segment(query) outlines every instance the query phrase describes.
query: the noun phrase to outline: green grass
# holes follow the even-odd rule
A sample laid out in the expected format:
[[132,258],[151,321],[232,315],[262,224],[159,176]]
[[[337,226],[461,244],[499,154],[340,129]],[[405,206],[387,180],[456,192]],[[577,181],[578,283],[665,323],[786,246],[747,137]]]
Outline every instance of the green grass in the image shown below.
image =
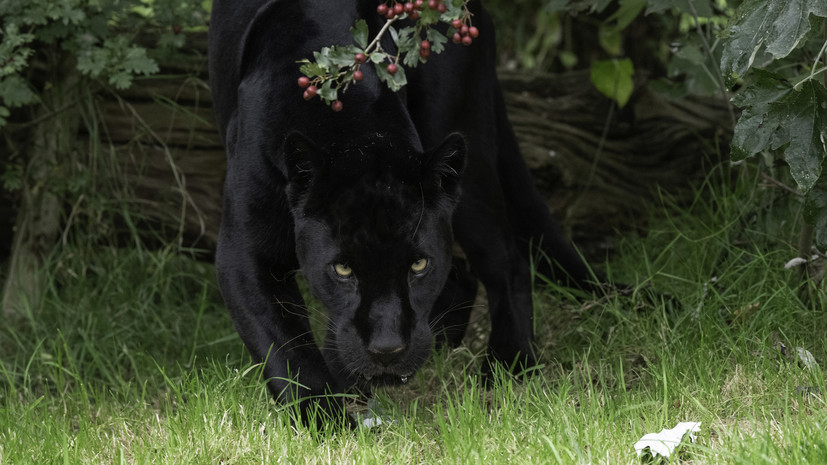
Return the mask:
[[823,287],[803,299],[795,273],[782,267],[796,252],[790,242],[798,225],[785,215],[795,203],[778,192],[758,189],[751,178],[737,182],[709,181],[691,207],[677,210],[666,198],[653,212],[646,237],[626,237],[606,269],[614,279],[637,286],[630,297],[611,296],[581,303],[552,288],[537,288],[537,336],[544,364],[522,383],[500,375],[492,389],[483,389],[477,376],[487,325],[477,320],[462,348],[441,352],[404,386],[378,391],[375,402],[386,426],[349,432],[293,430],[287,411],[270,400],[256,367],[252,365],[221,303],[210,267],[167,248],[159,251],[70,245],[56,252],[46,271],[52,286],[43,305],[7,321],[0,331],[0,464],[89,463],[227,464],[290,463],[639,463],[632,446],[642,435],[686,421],[702,421],[698,441],[681,449],[683,463],[827,463],[827,410],[823,369],[808,370],[793,357],[797,346],[809,350],[823,367],[827,364],[827,301]]

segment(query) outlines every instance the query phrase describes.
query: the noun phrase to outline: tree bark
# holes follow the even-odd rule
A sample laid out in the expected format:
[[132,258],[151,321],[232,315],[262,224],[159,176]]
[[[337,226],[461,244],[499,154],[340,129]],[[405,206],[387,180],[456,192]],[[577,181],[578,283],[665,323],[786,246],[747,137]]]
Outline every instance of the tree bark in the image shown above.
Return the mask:
[[50,89],[42,94],[42,104],[30,133],[27,154],[27,167],[15,224],[7,278],[4,284],[0,313],[7,318],[17,314],[27,314],[36,311],[41,304],[44,293],[43,269],[47,256],[53,251],[60,233],[63,214],[63,205],[59,198],[50,190],[50,186],[66,171],[59,168],[69,159],[78,139],[79,117],[77,110],[79,78],[74,63],[61,58],[54,68]]

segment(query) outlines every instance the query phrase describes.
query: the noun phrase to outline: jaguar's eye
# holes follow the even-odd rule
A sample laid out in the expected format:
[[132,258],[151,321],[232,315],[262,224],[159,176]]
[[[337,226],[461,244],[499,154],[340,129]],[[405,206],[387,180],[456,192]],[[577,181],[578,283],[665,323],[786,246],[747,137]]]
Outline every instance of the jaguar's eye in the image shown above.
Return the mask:
[[344,264],[335,264],[334,266],[334,270],[339,277],[346,278],[351,276],[353,272],[351,268],[348,266]]
[[411,266],[411,270],[416,273],[420,273],[426,269],[428,263],[427,259],[423,258],[421,258],[413,263]]

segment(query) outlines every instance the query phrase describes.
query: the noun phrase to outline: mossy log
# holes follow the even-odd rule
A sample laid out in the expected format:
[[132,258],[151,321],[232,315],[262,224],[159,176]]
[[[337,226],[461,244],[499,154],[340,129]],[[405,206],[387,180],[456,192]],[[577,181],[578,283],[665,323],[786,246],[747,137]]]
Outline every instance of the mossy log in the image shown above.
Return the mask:
[[[669,193],[678,203],[691,201],[694,187],[726,149],[732,124],[725,101],[713,98],[691,97],[671,102],[639,82],[630,102],[623,110],[613,109],[613,103],[592,89],[585,71],[566,74],[527,76],[502,72],[500,77],[509,114],[523,152],[539,189],[574,239],[589,248],[615,235],[615,230],[640,227],[645,219],[647,206],[659,190]],[[203,68],[167,68],[168,77],[142,80],[127,92],[102,104],[107,130],[136,194],[143,202],[145,214],[167,231],[183,231],[184,243],[209,250],[214,247],[220,219],[220,204],[225,155],[213,123],[206,75]]]
[[[690,201],[696,181],[706,175],[709,161],[717,162],[720,153],[725,153],[732,124],[725,102],[720,99],[691,97],[672,102],[649,90],[645,81],[638,82],[630,103],[622,110],[613,109],[612,103],[593,89],[585,72],[529,76],[503,72],[500,76],[508,111],[523,153],[541,191],[558,217],[578,244],[588,248],[604,246],[604,239],[615,236],[615,230],[642,226],[647,206],[659,188],[669,193],[679,202]],[[137,80],[127,92],[99,92],[97,104],[103,126],[99,132],[86,133],[102,138],[100,145],[113,153],[119,166],[115,171],[144,225],[153,227],[163,240],[179,240],[183,245],[213,251],[219,227],[224,170],[224,151],[213,120],[206,68],[205,36],[190,36],[188,56],[162,64],[162,74]]]

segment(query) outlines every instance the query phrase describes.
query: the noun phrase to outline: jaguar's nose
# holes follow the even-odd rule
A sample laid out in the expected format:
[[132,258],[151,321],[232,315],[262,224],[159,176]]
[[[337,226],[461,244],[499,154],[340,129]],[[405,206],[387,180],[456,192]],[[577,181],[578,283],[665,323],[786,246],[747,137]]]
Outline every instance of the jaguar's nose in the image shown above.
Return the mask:
[[388,366],[397,361],[405,352],[406,346],[401,339],[393,338],[371,342],[367,348],[368,353],[374,361],[384,366]]

